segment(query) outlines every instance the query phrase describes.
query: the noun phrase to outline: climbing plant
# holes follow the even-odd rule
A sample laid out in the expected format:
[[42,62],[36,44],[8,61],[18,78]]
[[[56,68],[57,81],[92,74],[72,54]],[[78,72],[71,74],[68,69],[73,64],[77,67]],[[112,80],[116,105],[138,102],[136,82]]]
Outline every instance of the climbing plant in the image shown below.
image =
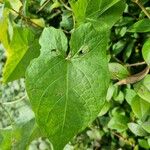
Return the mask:
[[[122,133],[128,130],[137,136],[142,137],[139,142],[142,148],[149,148],[150,144],[150,78],[149,74],[150,54],[150,42],[149,38],[150,26],[150,18],[149,7],[150,3],[146,0],[138,1],[108,0],[72,0],[68,1],[58,0],[14,0],[1,0],[0,29],[0,41],[4,47],[7,59],[3,71],[3,84],[7,84],[24,77],[26,90],[31,108],[34,113],[26,118],[22,118],[23,121],[13,121],[4,104],[0,102],[1,106],[11,119],[11,127],[4,129],[0,129],[0,144],[2,149],[14,149],[18,150],[26,149],[34,138],[42,136],[48,138],[51,143],[54,150],[60,150],[64,148],[66,144],[87,127],[91,125],[96,118],[104,115],[109,112],[111,117],[107,124],[109,129]],[[133,143],[127,140],[124,134],[121,138],[134,148],[137,148]],[[127,105],[129,109],[126,113],[120,108]]]

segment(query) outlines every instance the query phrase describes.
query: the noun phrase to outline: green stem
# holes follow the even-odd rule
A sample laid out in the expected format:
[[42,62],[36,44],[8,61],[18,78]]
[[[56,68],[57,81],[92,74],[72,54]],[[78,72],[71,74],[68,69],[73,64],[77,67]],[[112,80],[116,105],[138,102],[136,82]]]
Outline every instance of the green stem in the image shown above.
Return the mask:
[[27,96],[27,95],[24,96],[20,98],[20,99],[9,102],[4,102],[3,105],[10,105],[15,104],[24,100]]
[[60,0],[60,1],[65,8],[70,11],[72,11],[72,9],[66,5],[63,1],[64,0]]
[[37,12],[38,13],[44,9],[44,7],[47,7],[45,6],[49,4],[48,3],[52,0],[47,0],[39,9]]

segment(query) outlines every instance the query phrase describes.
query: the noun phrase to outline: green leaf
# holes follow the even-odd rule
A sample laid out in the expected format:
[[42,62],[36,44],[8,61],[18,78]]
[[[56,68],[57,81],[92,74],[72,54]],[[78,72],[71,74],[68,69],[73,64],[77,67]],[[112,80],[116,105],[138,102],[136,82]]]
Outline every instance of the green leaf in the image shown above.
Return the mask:
[[112,51],[113,49],[113,54],[116,55],[118,55],[125,47],[127,43],[127,41],[123,40],[119,40],[117,43],[113,44]]
[[107,1],[101,0],[95,0],[93,3],[93,0],[77,0],[79,1],[74,0],[70,0],[70,3],[78,26],[79,25],[82,23],[87,22],[91,22],[97,27],[103,29],[104,27],[107,28],[111,28],[121,16],[125,8],[125,4],[124,1],[120,0],[111,0]]
[[147,139],[149,146],[150,148],[150,138]]
[[0,148],[3,149],[21,150],[28,148],[27,147],[30,143],[32,139],[36,137],[34,133],[34,137],[33,134],[36,129],[37,134],[38,133],[40,132],[37,130],[37,126],[35,124],[35,120],[33,119],[30,120],[27,120],[29,121],[23,123],[15,124],[11,127],[10,128],[2,129],[0,131]]
[[117,132],[121,132],[125,131],[128,127],[127,125],[128,121],[128,118],[124,115],[117,113],[119,114],[115,114],[111,119],[108,124],[108,128],[117,130]]
[[3,150],[7,149],[5,150],[10,149],[11,149],[11,144],[12,146],[11,139],[11,127],[9,128],[9,127],[4,129],[0,129],[0,149],[5,149]]
[[122,65],[118,63],[109,63],[109,70],[111,75],[111,79],[116,79],[120,80],[125,78],[129,76],[130,75],[127,69],[127,68]]
[[20,0],[4,0],[5,4],[6,2],[6,7],[11,8],[17,11],[18,13],[19,11],[22,6],[22,4]]
[[143,148],[148,149],[150,148],[147,140],[143,139],[139,139],[138,141],[140,146]]
[[150,110],[150,103],[147,102],[138,96],[135,96],[132,101],[131,103],[131,107],[135,115],[140,119],[142,119],[142,118],[147,116],[148,114],[149,116]]
[[108,86],[109,77],[106,52],[107,44],[108,37],[106,33],[100,32],[95,30],[92,25],[88,23],[81,26],[74,31],[71,37],[70,46],[70,51],[68,55],[66,55],[67,51],[67,39],[62,30],[56,29],[52,27],[48,28],[45,28],[40,39],[41,49],[41,55],[37,59],[33,60],[28,69],[27,68],[26,81],[26,87],[28,95],[29,95],[32,107],[35,113],[37,122],[40,127],[50,140],[53,144],[55,150],[59,150],[63,148],[69,141],[73,136],[82,130],[87,126],[94,120],[101,110],[104,104]]
[[13,30],[13,36],[11,42],[9,43],[9,47],[7,50],[7,61],[4,68],[3,77],[3,82],[6,83],[20,78],[24,76],[26,69],[29,64],[31,60],[39,55],[39,51],[40,47],[38,43],[38,41],[35,35],[31,29],[23,27],[14,27]]
[[63,29],[70,30],[73,28],[73,24],[72,13],[70,11],[64,10],[62,16],[62,22],[61,20],[60,25]]
[[108,89],[107,92],[106,100],[109,101],[110,101],[113,96],[114,92],[115,92],[116,86],[112,84],[110,84]]
[[129,88],[125,89],[125,99],[128,103],[128,104],[132,105],[131,104],[134,98],[137,94],[136,93],[133,89],[127,89]]
[[22,150],[27,148],[28,144],[30,144],[31,140],[30,142],[30,138],[34,129],[35,124],[35,120],[33,119],[31,119],[31,120],[25,123],[14,125],[16,126],[12,129],[11,138],[13,142],[12,145],[13,148],[18,150]]
[[[33,112],[30,108],[21,101],[20,103],[19,101],[19,106],[17,111],[19,112],[19,116],[14,118],[11,126],[10,126],[6,128],[0,129],[0,149],[9,150],[9,149],[14,150],[23,150],[27,149],[28,145],[32,142],[31,141],[38,137],[41,137],[42,135],[39,128],[36,123],[35,120]],[[8,105],[8,109],[10,106],[11,105]],[[13,108],[12,105],[11,108]],[[6,108],[7,110],[7,107]]]
[[140,136],[146,136],[147,134],[147,133],[139,124],[133,123],[128,123],[128,126],[129,128],[135,135]]
[[117,102],[123,103],[124,99],[124,93],[121,91],[119,91],[118,95],[113,97],[115,101],[119,101]]
[[150,83],[149,85],[150,79],[150,75],[147,75],[144,79],[134,85],[134,88],[137,93],[141,98],[150,103]]
[[136,40],[131,40],[128,44],[124,51],[123,55],[123,59],[125,63],[130,57],[133,51],[133,50],[135,43]]
[[144,59],[149,66],[150,64],[150,39],[148,39],[144,44],[143,48],[142,49],[142,54]]
[[142,128],[149,133],[150,133],[150,119],[149,121],[145,122],[142,124]]
[[7,49],[9,49],[9,41],[10,37],[9,39],[8,25],[9,27],[8,16],[9,12],[8,9],[4,9],[3,12],[2,18],[0,18],[0,30],[1,28],[0,37],[0,42],[2,42],[3,46]]
[[111,103],[110,103],[106,101],[100,112],[98,116],[102,116],[107,113],[110,107],[111,107]]
[[131,32],[140,32],[138,33],[146,32],[150,32],[150,20],[148,19],[143,19],[139,21],[132,25],[128,31]]

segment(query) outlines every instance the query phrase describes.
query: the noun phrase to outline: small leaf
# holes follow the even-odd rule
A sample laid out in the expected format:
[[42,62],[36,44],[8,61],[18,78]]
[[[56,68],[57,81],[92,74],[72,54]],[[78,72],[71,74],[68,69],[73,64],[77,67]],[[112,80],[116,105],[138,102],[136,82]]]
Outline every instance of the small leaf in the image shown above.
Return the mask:
[[144,44],[143,48],[142,49],[142,54],[144,59],[149,66],[150,64],[150,39],[148,39]]
[[148,143],[147,140],[143,139],[139,139],[138,141],[140,146],[145,149],[149,149],[150,148]]
[[120,80],[125,78],[129,76],[130,75],[127,69],[127,68],[122,65],[118,63],[109,63],[109,69],[111,76],[112,79],[116,79]]
[[29,95],[32,107],[35,113],[37,122],[41,129],[53,144],[55,150],[59,150],[63,148],[75,134],[79,133],[83,129],[94,120],[101,110],[105,102],[109,79],[109,75],[108,71],[106,51],[108,37],[106,33],[100,32],[95,30],[92,25],[88,23],[81,26],[75,30],[72,34],[70,44],[70,51],[68,55],[66,55],[67,51],[67,38],[61,30],[52,27],[48,28],[45,28],[40,39],[41,49],[41,54],[38,58],[33,60],[27,70],[26,79],[26,87],[28,95]]
[[150,133],[150,119],[149,121],[145,122],[142,124],[142,128],[149,133]]
[[123,54],[123,59],[125,63],[130,57],[133,51],[133,50],[135,43],[136,40],[131,40],[128,44],[126,48],[125,49],[124,53]]
[[64,10],[62,16],[62,22],[61,20],[60,25],[63,29],[70,30],[73,28],[73,22],[72,13],[70,11]]
[[147,117],[148,114],[149,116],[150,110],[150,104],[138,96],[135,96],[131,102],[131,107],[135,115],[140,119],[144,118],[142,117]]
[[146,32],[150,32],[150,20],[148,19],[143,19],[139,21],[132,25],[128,31],[131,32],[140,32],[138,33]]
[[135,135],[140,136],[146,136],[147,134],[147,132],[139,125],[135,123],[128,123],[128,126],[129,128]]
[[115,85],[111,84],[110,84],[108,89],[107,92],[106,100],[109,101],[110,101],[113,96],[114,93],[116,88]]
[[39,18],[41,19],[30,19],[32,22],[39,26],[43,28],[45,27],[45,22],[43,18]]
[[107,113],[110,107],[111,107],[111,103],[107,102],[106,101],[100,112],[98,116],[102,116]]
[[132,102],[134,98],[137,94],[136,93],[133,89],[126,89],[125,92],[125,100],[131,105]]
[[112,51],[113,49],[113,54],[116,55],[120,53],[125,47],[127,43],[127,41],[123,40],[118,41],[117,43],[113,44]]
[[119,91],[118,95],[113,97],[115,101],[119,101],[117,102],[123,103],[124,99],[124,93],[121,91]]
[[108,128],[117,130],[117,132],[121,132],[125,131],[128,127],[127,128],[128,119],[125,115],[119,114],[115,114],[111,119],[108,124]]
[[137,93],[141,98],[150,103],[150,83],[149,85],[150,81],[150,75],[147,75],[144,79],[134,85],[134,88]]

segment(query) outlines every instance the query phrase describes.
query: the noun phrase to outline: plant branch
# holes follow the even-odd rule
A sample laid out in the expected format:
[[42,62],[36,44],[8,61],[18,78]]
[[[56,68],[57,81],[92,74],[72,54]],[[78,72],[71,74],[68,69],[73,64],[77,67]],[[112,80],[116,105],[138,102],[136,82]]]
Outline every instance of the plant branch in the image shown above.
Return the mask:
[[10,105],[15,104],[22,101],[23,100],[27,97],[26,95],[20,98],[20,99],[9,102],[4,102],[3,105]]
[[44,9],[44,7],[47,7],[45,6],[49,4],[48,3],[52,0],[47,0],[39,9],[36,13],[38,13]]
[[116,57],[114,56],[116,55],[111,55],[111,56],[116,62],[121,64],[124,65],[124,63]]
[[150,19],[150,14],[142,4],[140,0],[131,0],[138,5],[149,19]]
[[60,0],[60,1],[65,8],[70,11],[72,11],[72,9],[66,5],[63,1],[64,0]]
[[40,28],[42,27],[40,26],[34,22],[33,21],[32,22],[30,18],[23,16],[19,11],[18,13],[15,9],[11,8],[11,10],[17,14],[21,17],[22,17],[23,20],[27,21],[27,23],[31,23],[29,24],[33,25],[37,27],[41,27]]
[[114,132],[111,133],[120,139],[122,139],[125,143],[131,145],[129,146],[135,147],[134,143],[133,143],[129,141],[127,141],[129,140],[125,138],[118,134]]
[[116,85],[121,85],[132,84],[137,82],[141,80],[148,74],[150,69],[148,65],[144,70],[139,73],[132,75],[124,79],[119,81],[119,82],[116,83]]
[[[11,8],[9,9],[18,15],[24,20],[28,23],[29,23],[34,26],[42,28],[40,27],[42,26],[40,26],[34,22],[33,21],[32,22],[30,18],[23,16],[19,11],[18,13],[15,9]],[[0,4],[4,4],[4,3],[0,1]]]
[[146,62],[144,61],[142,62],[140,62],[132,64],[126,64],[126,67],[138,66],[146,64]]

